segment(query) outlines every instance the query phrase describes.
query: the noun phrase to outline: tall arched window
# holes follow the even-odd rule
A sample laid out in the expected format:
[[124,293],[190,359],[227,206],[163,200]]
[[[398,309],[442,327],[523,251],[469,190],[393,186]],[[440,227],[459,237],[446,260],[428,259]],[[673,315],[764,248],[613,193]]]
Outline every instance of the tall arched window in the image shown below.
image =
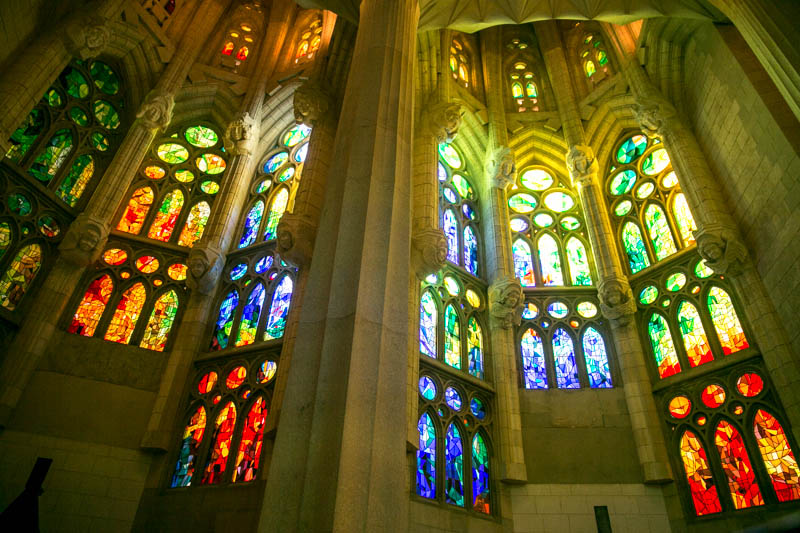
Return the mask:
[[294,62],[299,63],[312,60],[320,48],[322,40],[322,33],[323,29],[321,16],[316,15],[298,36]]
[[[238,20],[233,27],[230,27],[224,36],[220,50],[220,61],[223,67],[227,68],[235,72],[238,72],[242,64],[247,61],[251,53],[255,51],[259,43],[259,33],[255,23],[250,19],[241,19],[241,17],[236,17]],[[246,9],[250,6],[242,6]],[[236,11],[242,11],[242,8]]]
[[201,239],[210,216],[215,196],[220,189],[220,182],[224,178],[227,165],[217,130],[207,125],[198,124],[179,128],[169,136],[158,139],[153,143],[150,155],[141,166],[139,178],[132,187],[128,202],[122,210],[115,230],[140,236],[146,229],[146,236],[156,241],[176,243],[180,246],[191,247]]
[[612,222],[616,227],[629,270],[634,274],[670,257],[680,250],[695,244],[693,233],[697,228],[670,162],[666,149],[656,140],[650,140],[642,134],[624,136],[616,147],[606,183],[606,197],[612,212]]
[[420,418],[418,423],[419,441],[415,479],[416,492],[420,497],[442,501],[447,505],[464,507],[478,513],[491,514],[493,497],[491,473],[491,449],[488,435],[489,423],[487,393],[478,391],[471,391],[466,386],[446,380],[425,369],[419,379]]
[[221,294],[210,342],[209,348],[212,352],[234,346],[244,346],[249,344],[282,338],[291,303],[293,290],[292,275],[298,270],[270,254],[257,254],[254,258],[244,257],[231,257],[225,270],[228,283]]
[[678,264],[673,263],[665,270],[639,282],[634,288],[640,309],[645,311],[644,328],[649,340],[658,377],[664,378],[708,363],[716,359],[751,348],[728,289],[723,288],[725,281],[719,276],[714,275],[697,254],[692,254]]
[[610,66],[609,57],[602,39],[598,33],[588,33],[583,36],[582,43],[579,50],[579,54],[583,73],[591,82],[596,83],[604,79],[611,73]]
[[544,168],[534,167],[521,173],[515,186],[510,193],[508,204],[512,213],[510,224],[512,232],[512,252],[514,257],[515,273],[524,287],[562,286],[566,285],[581,286],[592,285],[589,253],[582,213],[569,183]]
[[[208,364],[201,366],[193,378],[189,401],[188,422],[176,449],[177,461],[170,487],[184,487],[201,484],[245,483],[259,478],[264,435],[277,368],[275,361],[262,355],[248,361]],[[202,478],[198,484],[196,473],[198,464],[202,465]],[[215,421],[212,428],[207,427],[207,421]]]
[[127,344],[134,344],[153,351],[164,351],[167,347],[171,332],[179,315],[181,301],[186,295],[187,289],[185,284],[188,268],[182,257],[168,252],[155,252],[145,249],[134,249],[129,244],[111,240],[94,267],[95,272],[88,272],[81,290],[73,296],[74,305],[67,331],[76,335],[102,337],[106,340]]
[[[533,68],[529,61],[518,58],[511,65],[508,74],[510,96],[513,100],[515,109],[519,112],[532,111],[539,111],[539,107],[540,89]],[[508,47],[512,49],[519,49],[523,50],[528,48],[527,44],[515,38],[509,43]]]
[[438,148],[439,153],[438,176],[440,187],[440,198],[441,226],[447,240],[448,249],[447,260],[452,264],[462,266],[466,271],[474,276],[479,276],[481,267],[481,251],[478,238],[479,211],[477,194],[471,183],[466,168],[465,160],[451,144],[440,144]]
[[40,244],[33,243],[20,249],[0,278],[0,305],[9,311],[14,311],[33,282],[42,264],[42,253]]
[[454,80],[468,89],[472,81],[472,70],[470,54],[461,38],[457,37],[452,40],[450,48],[449,66]]
[[311,129],[303,125],[295,125],[280,135],[275,147],[266,156],[260,170],[256,175],[251,186],[251,194],[244,214],[238,241],[238,248],[247,248],[259,242],[271,241],[276,238],[278,225],[285,212],[291,211],[302,174],[303,165],[307,156],[309,137]]

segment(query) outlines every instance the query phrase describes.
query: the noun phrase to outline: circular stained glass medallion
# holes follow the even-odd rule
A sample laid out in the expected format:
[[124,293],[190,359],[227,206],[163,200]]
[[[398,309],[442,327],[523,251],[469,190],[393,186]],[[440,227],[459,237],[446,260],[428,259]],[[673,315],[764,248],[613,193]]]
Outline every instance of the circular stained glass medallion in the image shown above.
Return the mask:
[[523,193],[519,193],[509,198],[508,203],[510,208],[515,212],[523,214],[532,212],[535,208],[537,204],[535,196]]
[[426,376],[422,376],[419,380],[419,391],[421,396],[426,400],[431,401],[435,399],[437,393],[437,389],[434,381],[430,377]]
[[172,279],[176,281],[181,281],[186,279],[188,268],[186,264],[176,263],[169,266],[167,271],[167,275]]
[[649,285],[641,290],[639,297],[640,303],[647,305],[652,304],[657,299],[659,292],[657,288],[653,285]]
[[520,178],[521,185],[526,188],[537,191],[543,191],[550,187],[554,182],[554,178],[547,171],[540,169],[531,169],[524,172]]
[[704,388],[701,394],[701,400],[703,404],[710,408],[716,408],[720,406],[724,403],[726,396],[724,389],[720,385],[712,384]]
[[462,176],[458,174],[454,174],[452,178],[452,182],[454,186],[462,198],[470,199],[474,199],[474,192],[470,183]]
[[451,276],[445,276],[444,281],[444,285],[448,293],[452,296],[457,296],[460,292],[460,287],[457,281]]
[[452,387],[448,387],[445,391],[445,399],[446,403],[449,407],[455,411],[459,411],[462,406],[462,401],[460,393]]
[[257,383],[260,384],[266,383],[273,379],[276,373],[277,369],[277,363],[268,360],[263,362],[258,368],[256,378]]
[[226,379],[226,385],[228,389],[236,389],[244,383],[247,373],[245,366],[237,366],[231,370]]
[[163,143],[157,147],[156,151],[159,158],[163,161],[169,164],[179,164],[188,160],[189,154],[188,150],[182,145],[175,143]]
[[539,227],[544,228],[548,227],[552,225],[554,221],[553,217],[547,213],[537,213],[533,218],[533,222]]
[[558,301],[550,304],[547,309],[548,314],[557,319],[566,317],[569,311],[568,307],[562,302]]
[[237,280],[241,278],[246,274],[248,267],[246,263],[239,263],[232,268],[230,272],[230,279],[233,281]]
[[210,153],[206,153],[197,158],[195,162],[197,167],[200,171],[210,175],[215,175],[224,172],[226,168],[226,162],[221,156]]
[[480,298],[476,292],[471,289],[467,289],[466,294],[466,298],[469,304],[474,308],[479,308],[481,304]]
[[532,302],[527,302],[523,308],[522,315],[523,318],[528,320],[533,319],[537,317],[539,313],[538,307]]
[[677,272],[672,274],[667,278],[666,283],[666,289],[671,292],[675,292],[681,289],[686,283],[687,279],[686,275],[680,272]]
[[510,219],[510,226],[513,231],[518,232],[523,232],[527,230],[529,226],[528,222],[524,218],[518,217],[514,217]]
[[160,264],[157,258],[153,256],[147,255],[138,258],[135,263],[137,269],[146,274],[154,273],[159,268]]
[[212,195],[216,194],[219,190],[219,185],[217,182],[210,180],[206,180],[201,183],[200,188],[204,193]]
[[642,172],[647,175],[656,175],[666,168],[670,162],[669,158],[665,149],[661,148],[653,152],[647,156],[642,164]]
[[476,397],[473,397],[470,402],[470,411],[477,419],[482,420],[486,417],[486,412],[484,404],[482,400]]
[[670,415],[675,418],[680,419],[684,418],[690,414],[691,410],[691,402],[687,396],[680,395],[671,399],[669,403],[668,408]]
[[635,171],[629,169],[627,170],[623,170],[615,175],[610,184],[610,191],[612,195],[620,195],[628,193],[633,187],[637,179],[637,175]]
[[632,202],[629,200],[624,200],[618,203],[614,209],[615,216],[625,216],[631,211],[632,207]]
[[644,199],[650,196],[655,190],[655,186],[653,182],[648,181],[640,185],[636,191],[636,197],[640,199]]
[[179,170],[176,170],[174,174],[176,180],[182,183],[188,183],[192,182],[195,178],[194,174],[188,170],[183,169]]
[[212,371],[203,375],[198,384],[198,391],[201,395],[209,393],[213,389],[217,382],[218,376],[216,372]]
[[577,311],[580,316],[584,318],[591,318],[595,317],[598,313],[598,308],[593,302],[584,301],[577,304]]
[[108,264],[113,266],[117,266],[123,264],[127,259],[127,254],[124,250],[116,248],[111,249],[107,250],[103,253],[103,260]]
[[189,127],[184,134],[186,140],[195,147],[204,148],[208,148],[216,145],[219,140],[217,133],[213,129],[203,126],[196,126]]
[[288,152],[279,152],[275,154],[268,159],[264,165],[263,169],[265,173],[273,173],[288,160],[289,156]]
[[617,156],[617,161],[622,164],[627,164],[632,162],[643,154],[647,145],[647,139],[644,135],[638,134],[640,135],[635,135],[623,142],[618,151]]
[[442,143],[438,145],[438,149],[439,153],[446,163],[452,168],[457,169],[461,168],[462,164],[460,156],[450,144]]
[[563,192],[555,191],[548,194],[544,197],[544,205],[548,208],[559,213],[567,211],[574,206],[574,199],[569,195]]
[[580,228],[580,222],[577,218],[569,216],[561,218],[561,225],[565,230],[570,231]]
[[755,397],[763,391],[764,387],[763,379],[757,373],[746,373],[739,377],[736,383],[737,390],[743,397]]

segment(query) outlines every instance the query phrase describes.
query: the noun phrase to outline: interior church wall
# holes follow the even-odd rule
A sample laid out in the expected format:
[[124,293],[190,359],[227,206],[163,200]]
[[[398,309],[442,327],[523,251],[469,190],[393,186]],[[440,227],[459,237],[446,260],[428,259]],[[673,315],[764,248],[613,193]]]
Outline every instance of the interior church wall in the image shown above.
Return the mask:
[[[729,207],[735,218],[793,346],[795,354],[800,353],[800,330],[794,326],[795,305],[800,299],[800,247],[796,242],[800,221],[800,157],[776,121],[767,105],[776,96],[759,93],[718,30],[711,23],[699,27],[686,45],[683,64],[685,80],[692,80],[684,85],[685,112],[688,116]],[[771,84],[758,63],[750,61],[750,67],[761,72],[767,84]],[[750,52],[746,49],[741,57],[747,63]],[[800,127],[792,118],[794,128]]]

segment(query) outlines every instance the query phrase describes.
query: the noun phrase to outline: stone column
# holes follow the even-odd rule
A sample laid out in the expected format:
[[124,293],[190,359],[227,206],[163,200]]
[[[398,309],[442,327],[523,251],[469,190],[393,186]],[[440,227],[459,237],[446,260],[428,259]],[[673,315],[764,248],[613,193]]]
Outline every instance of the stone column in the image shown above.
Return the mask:
[[635,322],[636,305],[618,251],[598,177],[598,164],[591,148],[585,144],[585,134],[573,90],[559,32],[554,20],[535,24],[549,76],[553,86],[567,144],[570,148],[565,158],[570,176],[579,193],[597,269],[598,293],[602,313],[610,322],[636,447],[645,483],[661,483],[673,479],[646,366],[646,357]]
[[800,20],[800,4],[795,0],[711,0],[711,3],[729,17],[750,47],[792,110],[796,118],[800,121],[800,64],[800,46],[797,39],[797,20]]
[[796,435],[800,438],[800,368],[780,319],[768,295],[754,263],[748,253],[736,223],[725,205],[716,180],[693,132],[687,123],[651,82],[643,68],[635,61],[631,61],[625,71],[636,100],[635,115],[644,133],[650,137],[660,139],[668,151],[678,179],[698,227],[694,233],[699,253],[716,274],[728,276],[745,304],[742,308],[751,327],[751,332],[769,370]]
[[259,527],[261,531],[405,531],[407,522],[406,451],[406,401],[408,309],[407,290],[409,271],[413,113],[413,75],[419,6],[416,0],[363,0],[360,7],[360,22],[341,112],[343,119],[338,126],[318,237],[315,244],[280,424],[278,428]]
[[519,393],[520,381],[516,345],[516,326],[520,323],[524,297],[522,287],[514,272],[506,189],[515,184],[517,175],[514,156],[509,147],[503,97],[505,93],[498,89],[503,86],[501,29],[494,27],[484,31],[481,42],[484,73],[487,90],[489,141],[483,167],[484,174],[480,184],[481,196],[482,228],[485,245],[486,276],[490,284],[488,292],[491,343],[497,417],[495,424],[498,454],[503,469],[499,473],[500,480],[514,482],[525,482],[527,478],[522,436]]
[[104,51],[109,42],[113,39],[111,25],[121,12],[123,4],[122,0],[114,0],[107,2],[95,1],[72,14],[56,28],[49,28],[31,43],[23,47],[16,59],[0,76],[0,108],[3,112],[0,116],[0,149],[4,155],[10,147],[8,139],[42,97],[55,78],[67,65],[73,57],[84,60],[96,57]]
[[205,0],[198,10],[197,23],[184,37],[156,87],[148,96],[137,112],[137,116],[83,213],[73,221],[60,246],[60,255],[39,291],[12,345],[0,371],[0,426],[4,425],[52,337],[56,325],[85,269],[97,260],[107,241],[117,207],[122,202],[148,150],[157,130],[166,128],[171,121],[174,94],[181,86],[201,49],[198,45],[197,36],[210,34],[230,0]]

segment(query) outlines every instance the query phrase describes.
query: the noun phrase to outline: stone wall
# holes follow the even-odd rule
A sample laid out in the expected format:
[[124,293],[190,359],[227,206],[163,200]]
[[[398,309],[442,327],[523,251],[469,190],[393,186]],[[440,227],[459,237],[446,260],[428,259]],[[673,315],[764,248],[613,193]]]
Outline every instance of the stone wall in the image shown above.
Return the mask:
[[[795,240],[800,228],[800,156],[772,114],[780,98],[766,74],[740,39],[730,39],[728,46],[721,33],[713,25],[703,25],[696,31],[686,46],[684,64],[684,79],[692,82],[685,84],[683,110],[689,117],[699,142],[718,181],[724,198],[740,228],[778,313],[782,318],[795,352],[800,354],[800,330],[791,323],[796,304],[800,299],[800,248]],[[795,131],[800,130],[800,125],[793,121]]]

